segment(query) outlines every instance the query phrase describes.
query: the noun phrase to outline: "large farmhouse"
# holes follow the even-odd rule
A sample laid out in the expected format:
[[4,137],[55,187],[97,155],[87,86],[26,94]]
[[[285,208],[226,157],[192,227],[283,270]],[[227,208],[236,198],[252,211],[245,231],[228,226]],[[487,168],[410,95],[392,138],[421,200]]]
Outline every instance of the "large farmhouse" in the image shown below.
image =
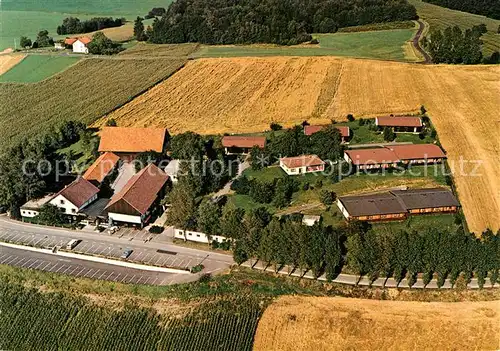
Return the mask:
[[128,223],[142,226],[147,223],[153,210],[159,199],[163,194],[164,189],[169,177],[154,164],[150,164],[132,177],[120,192],[116,193],[111,199],[105,210],[108,212],[109,219],[117,223]]
[[376,125],[379,129],[383,129],[387,127],[391,128],[395,133],[421,133],[423,126],[422,120],[420,117],[410,116],[386,116],[382,117],[378,117],[374,120]]
[[325,162],[316,155],[301,155],[303,156],[281,158],[279,161],[280,163],[280,167],[289,175],[297,175],[301,174],[319,172],[324,171],[325,166]]
[[397,190],[373,194],[338,197],[337,204],[344,217],[348,220],[376,221],[391,220],[400,220],[405,218],[410,215],[433,213],[451,213],[456,212],[460,205],[457,199],[449,190],[442,188],[431,188],[427,189]]
[[131,161],[140,153],[150,151],[161,153],[165,151],[169,136],[166,128],[138,128],[116,127],[104,127],[100,133],[100,137],[99,152],[111,152],[117,155],[124,161]]
[[[351,135],[350,132],[350,128],[347,126],[336,126],[336,129],[338,129],[341,137],[341,142],[344,143],[348,143]],[[319,125],[307,125],[305,126],[304,127],[304,134],[308,136],[309,136],[321,130],[327,126]]]
[[226,154],[248,154],[253,147],[257,147],[261,149],[265,147],[266,142],[266,138],[263,136],[224,136],[222,139],[222,145],[225,149]]
[[377,169],[394,167],[400,164],[426,164],[439,163],[446,159],[446,155],[439,146],[432,144],[411,144],[407,145],[394,145],[383,147],[364,149],[353,149],[344,151],[344,159],[355,166],[359,169]]

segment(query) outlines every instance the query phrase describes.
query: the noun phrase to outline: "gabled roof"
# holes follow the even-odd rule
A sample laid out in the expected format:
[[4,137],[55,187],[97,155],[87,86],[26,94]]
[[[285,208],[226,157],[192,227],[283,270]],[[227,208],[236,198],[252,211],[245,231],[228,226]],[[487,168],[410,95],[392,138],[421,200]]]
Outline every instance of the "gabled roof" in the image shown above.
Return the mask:
[[92,40],[91,38],[87,37],[81,37],[77,39],[79,40],[78,41],[82,42],[85,45],[89,44]]
[[83,178],[90,181],[94,180],[101,183],[104,179],[115,167],[120,157],[111,152],[105,152],[90,166],[84,174]]
[[450,190],[443,188],[428,188],[426,189],[396,190],[390,192],[398,197],[403,204],[408,210],[415,209],[442,207],[460,206],[458,201]]
[[396,196],[388,192],[380,193],[367,195],[347,196],[339,197],[339,199],[351,216],[358,216],[381,215],[391,214],[406,213],[406,209]]
[[53,199],[60,195],[77,207],[80,208],[93,197],[98,194],[99,190],[98,188],[84,178],[80,177],[74,181],[56,194]]
[[251,148],[255,146],[260,148],[264,148],[266,143],[266,138],[263,136],[224,136],[222,139],[222,143],[223,147],[230,147]]
[[300,155],[302,156],[281,158],[280,161],[281,162],[288,168],[295,168],[302,167],[307,166],[305,167],[319,166],[325,164],[325,162],[320,159],[317,155]]
[[64,41],[65,44],[67,45],[71,45],[78,40],[76,39],[78,38],[66,38]]
[[[304,134],[308,136],[309,136],[321,130],[327,126],[319,125],[307,125],[305,126],[304,127]],[[335,128],[339,130],[341,136],[344,137],[349,137],[350,135],[350,128],[347,126],[336,126]]]
[[163,152],[164,147],[167,137],[167,130],[164,128],[145,128],[113,127],[104,127],[100,133],[101,140],[99,146],[99,151],[104,152],[108,151],[117,153],[121,152],[126,153],[126,152],[135,153],[150,151]]
[[387,148],[394,152],[398,157],[398,158],[402,160],[425,159],[446,158],[446,156],[442,149],[438,146],[433,144],[412,144],[408,145],[400,145],[388,146]]
[[106,211],[113,212],[113,205],[120,201],[124,201],[138,212],[144,215],[154,202],[156,199],[158,194],[169,178],[169,177],[154,164],[150,164],[131,178],[121,191],[113,196],[106,208]]
[[381,164],[396,163],[400,161],[399,157],[391,150],[387,148],[373,148],[371,149],[358,149],[346,150],[345,152],[349,157],[354,165],[377,164]]
[[422,120],[420,117],[410,116],[385,116],[381,117],[376,117],[376,125],[386,127],[422,127]]

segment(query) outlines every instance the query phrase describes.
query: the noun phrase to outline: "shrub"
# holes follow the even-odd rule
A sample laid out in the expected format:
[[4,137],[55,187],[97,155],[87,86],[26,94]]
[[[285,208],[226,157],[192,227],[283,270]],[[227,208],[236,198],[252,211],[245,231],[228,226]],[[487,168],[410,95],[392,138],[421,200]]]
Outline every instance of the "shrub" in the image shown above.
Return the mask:
[[190,272],[193,273],[197,273],[201,272],[204,268],[205,267],[201,264],[198,264],[198,265],[191,267]]
[[280,124],[273,122],[270,124],[270,128],[273,132],[274,131],[282,130],[283,128]]
[[154,226],[150,227],[149,232],[153,234],[160,234],[164,231],[164,227],[163,226],[159,226],[153,225]]
[[323,184],[322,180],[321,179],[317,179],[319,180],[316,180],[315,184],[315,188],[319,189],[322,188]]
[[393,141],[396,137],[396,136],[392,129],[388,127],[385,127],[383,133],[383,137],[385,141]]
[[354,116],[352,114],[348,114],[347,116],[347,120],[351,122],[355,120]]
[[319,40],[315,38],[311,40],[310,43],[311,44],[319,44]]
[[358,121],[359,126],[361,126],[365,125],[365,120],[362,118],[361,117]]
[[251,184],[250,180],[245,176],[242,176],[242,177],[235,179],[231,185],[230,189],[234,191],[238,194],[246,195],[249,193]]
[[308,182],[306,182],[305,184],[304,182],[302,189],[305,191],[309,190],[310,186]]
[[333,192],[328,190],[322,190],[320,193],[319,198],[320,196],[320,201],[325,205],[331,205],[334,203],[336,196],[337,195]]

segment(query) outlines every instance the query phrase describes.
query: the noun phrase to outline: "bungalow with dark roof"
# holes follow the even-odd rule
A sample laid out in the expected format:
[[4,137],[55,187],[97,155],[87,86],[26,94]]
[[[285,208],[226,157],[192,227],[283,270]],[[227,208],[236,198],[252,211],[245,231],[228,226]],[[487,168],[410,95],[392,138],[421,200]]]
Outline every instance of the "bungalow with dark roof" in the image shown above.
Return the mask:
[[289,175],[296,175],[310,173],[319,172],[324,171],[325,167],[325,162],[316,155],[303,155],[295,157],[286,157],[279,160],[281,168]]
[[400,220],[412,215],[434,213],[453,213],[457,211],[460,205],[453,193],[447,189],[441,188],[429,188],[425,189],[401,190],[395,190],[373,194],[339,197],[337,201],[337,205],[344,216],[348,220],[376,221],[391,220]]
[[56,206],[65,214],[75,216],[75,220],[81,210],[88,206],[96,200],[97,200],[99,189],[86,179],[80,177],[53,196],[53,197],[49,202],[49,204]]
[[353,149],[344,151],[344,159],[355,166],[359,169],[377,169],[394,167],[400,164],[406,165],[419,164],[426,164],[439,163],[446,159],[446,155],[439,146],[432,144],[410,144],[406,145],[393,145],[382,147],[366,149]]
[[126,161],[130,161],[134,159],[136,155],[143,152],[152,151],[162,153],[166,150],[166,146],[168,142],[169,136],[166,128],[144,128],[112,127],[104,127],[100,133],[100,137],[99,152],[111,152],[117,155],[122,159]]
[[256,146],[261,149],[265,148],[266,142],[266,137],[262,136],[223,136],[222,141],[222,145],[225,149],[226,154],[248,154],[252,148]]
[[163,195],[169,177],[154,164],[150,164],[132,177],[122,190],[114,195],[105,209],[111,221],[119,223],[128,223],[142,226],[148,222],[154,210],[155,205]]
[[[350,128],[347,126],[336,126],[335,128],[339,130],[341,138],[341,142],[344,143],[348,143],[351,135],[350,132]],[[327,126],[321,125],[307,125],[305,126],[304,127],[304,134],[308,136],[309,136],[321,130]]]
[[422,131],[423,125],[422,119],[420,117],[410,116],[385,116],[381,117],[376,117],[375,122],[377,127],[382,130],[386,127],[390,128],[396,133],[419,133]]

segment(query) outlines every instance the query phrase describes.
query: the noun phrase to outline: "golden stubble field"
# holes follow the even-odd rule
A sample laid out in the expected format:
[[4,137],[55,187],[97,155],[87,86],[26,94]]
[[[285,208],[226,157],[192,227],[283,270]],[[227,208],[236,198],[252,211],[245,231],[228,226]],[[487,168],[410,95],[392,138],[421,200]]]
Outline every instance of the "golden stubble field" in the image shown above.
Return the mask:
[[343,120],[348,112],[358,116],[372,116],[393,113],[413,112],[425,105],[439,134],[443,146],[447,151],[470,230],[478,233],[488,227],[497,230],[500,225],[500,112],[500,66],[433,66],[369,60],[322,57],[274,57],[270,58],[249,58],[203,59],[191,61],[174,76],[96,123],[102,126],[107,118],[115,118],[120,126],[164,126],[174,133],[191,130],[203,134],[220,133],[255,132],[268,129],[270,121],[289,126],[307,120],[312,123],[328,123],[331,119]]
[[282,351],[365,350],[497,350],[500,346],[500,301],[478,302],[455,302],[451,303],[437,302],[416,302],[371,300],[330,297],[312,297],[286,296],[279,299],[266,309],[258,325],[254,345],[254,351],[264,351],[278,350]]
[[3,54],[1,55],[0,56],[0,75],[6,72],[11,68],[21,61],[23,60],[26,55],[20,54]]

